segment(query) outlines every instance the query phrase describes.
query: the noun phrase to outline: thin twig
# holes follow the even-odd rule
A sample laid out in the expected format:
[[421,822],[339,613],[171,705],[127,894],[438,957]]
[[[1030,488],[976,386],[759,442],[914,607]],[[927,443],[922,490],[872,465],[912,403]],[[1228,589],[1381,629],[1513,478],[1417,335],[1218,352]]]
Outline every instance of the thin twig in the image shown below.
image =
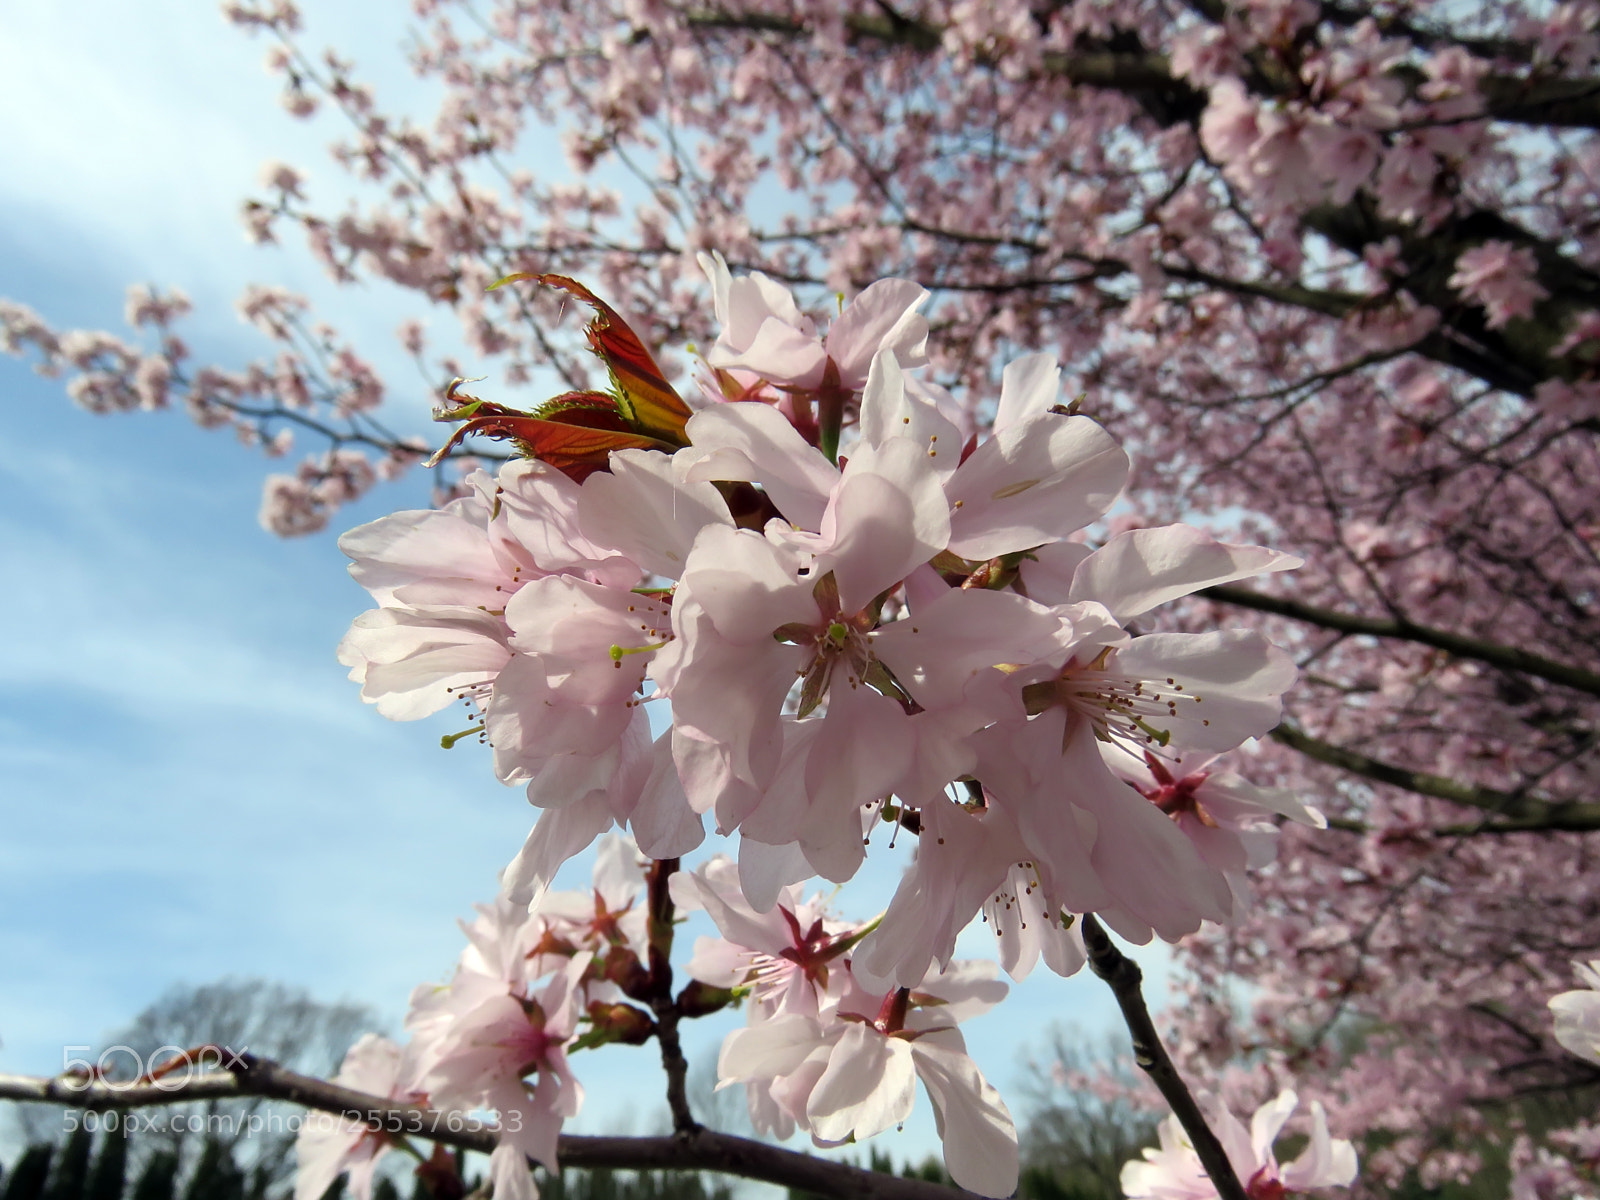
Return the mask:
[[656,1035],[667,1080],[667,1098],[675,1133],[681,1136],[695,1134],[703,1128],[695,1120],[688,1103],[686,1081],[688,1065],[682,1050],[678,1030],[681,1012],[672,995],[673,976],[670,962],[675,912],[668,885],[671,876],[678,869],[679,859],[652,862],[647,873],[649,916],[649,939],[650,1001],[656,1017]]
[[1223,1148],[1163,1046],[1141,992],[1142,973],[1138,965],[1120,951],[1092,913],[1082,917],[1082,933],[1092,971],[1112,988],[1131,1036],[1136,1063],[1153,1080],[1187,1134],[1221,1200],[1249,1200]]

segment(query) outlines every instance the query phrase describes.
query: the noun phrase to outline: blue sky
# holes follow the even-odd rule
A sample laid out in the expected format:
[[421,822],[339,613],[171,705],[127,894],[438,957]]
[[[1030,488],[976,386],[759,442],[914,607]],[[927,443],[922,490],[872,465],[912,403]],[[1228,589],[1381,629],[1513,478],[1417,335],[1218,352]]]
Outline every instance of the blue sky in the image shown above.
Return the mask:
[[[305,987],[322,999],[358,999],[398,1023],[411,986],[447,973],[462,942],[454,921],[488,896],[534,815],[516,791],[500,787],[475,748],[438,749],[439,724],[393,725],[362,705],[332,651],[366,597],[346,576],[333,532],[285,543],[255,523],[266,460],[224,435],[200,431],[179,413],[92,417],[22,362],[0,357],[0,523],[6,632],[0,656],[0,1071],[58,1071],[65,1044],[95,1044],[173,984],[260,975]],[[122,330],[122,291],[132,281],[183,287],[198,308],[186,329],[199,361],[238,363],[268,348],[232,315],[232,298],[250,280],[302,289],[387,372],[394,425],[422,430],[429,401],[391,333],[418,306],[384,286],[335,289],[301,250],[251,248],[236,216],[265,159],[284,159],[308,171],[315,198],[339,197],[343,177],[324,153],[335,127],[291,121],[260,63],[265,44],[230,29],[206,0],[85,1],[11,7],[0,33],[0,295],[29,304],[57,326]],[[1021,1062],[1059,1020],[1098,1036],[1116,1017],[1099,982],[1041,975],[967,1031],[977,1061],[1020,1110]],[[399,5],[344,1],[309,5],[307,46],[338,45],[379,88],[380,100],[425,112],[428,98],[404,70]],[[575,1065],[591,1094],[576,1131],[646,1132],[664,1108],[638,1080],[659,1071],[648,1048],[580,1056]],[[426,501],[421,478],[379,490],[336,522],[339,529]],[[900,864],[880,859],[840,898],[852,914],[869,915],[891,892]],[[924,1097],[905,1133],[879,1139],[895,1156],[917,1158],[937,1148]],[[725,1025],[704,1021],[690,1030],[690,1058],[709,1059]],[[987,953],[984,932],[963,945]],[[1142,954],[1160,972],[1164,954]]]

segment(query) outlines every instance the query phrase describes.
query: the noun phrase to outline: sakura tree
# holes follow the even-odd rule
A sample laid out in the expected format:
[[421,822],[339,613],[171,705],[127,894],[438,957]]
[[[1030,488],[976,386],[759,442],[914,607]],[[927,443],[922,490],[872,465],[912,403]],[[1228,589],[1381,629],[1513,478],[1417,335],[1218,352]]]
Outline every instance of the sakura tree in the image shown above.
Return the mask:
[[[1365,1174],[1383,1183],[1470,1178],[1485,1146],[1514,1139],[1517,1098],[1600,1083],[1593,1066],[1559,1047],[1544,1003],[1593,952],[1600,550],[1600,278],[1596,266],[1600,9],[1591,3],[1240,3],[529,5],[417,3],[414,66],[447,96],[430,122],[387,114],[345,53],[314,54],[291,4],[229,4],[232,19],[266,39],[290,112],[336,107],[352,129],[337,158],[382,199],[345,209],[281,166],[244,213],[260,241],[301,234],[336,279],[387,278],[458,317],[471,361],[439,361],[412,324],[399,337],[436,380],[480,456],[519,438],[556,472],[513,463],[497,478],[441,475],[438,513],[356,535],[349,548],[379,605],[344,644],[369,699],[399,717],[459,694],[481,701],[497,767],[560,815],[512,866],[514,895],[534,899],[553,861],[618,817],[667,861],[700,811],[753,845],[798,845],[811,868],[837,879],[859,851],[845,811],[899,797],[879,818],[915,818],[921,849],[880,929],[851,952],[868,979],[912,989],[987,895],[1032,893],[987,882],[1015,837],[1044,872],[1045,913],[1094,911],[1124,935],[1175,937],[1189,974],[1176,1057],[1238,1109],[1293,1086],[1320,1099],[1334,1128],[1374,1139]],[[322,529],[343,501],[427,458],[365,358],[284,291],[262,287],[241,308],[275,343],[272,357],[240,369],[198,365],[177,332],[182,296],[138,291],[128,313],[149,341],[53,328],[19,304],[4,308],[7,348],[34,351],[79,403],[104,412],[184,404],[201,423],[231,428],[278,454],[310,436],[312,456],[268,482],[262,522],[285,535]],[[1148,678],[1152,638],[1232,638],[1263,698],[1226,746],[1191,737],[1182,764],[1105,734],[1052,654],[1119,679]],[[452,632],[453,673],[399,685],[394,667],[440,628],[424,598],[443,585],[403,539],[530,520],[532,497],[567,523],[544,557],[492,535],[472,578],[516,597]],[[1061,806],[1028,807],[1063,775],[1138,794],[1193,854],[1165,892],[1150,877],[1150,845],[1130,843],[1117,867],[1071,855]],[[558,327],[575,294],[643,348],[703,347],[705,410],[676,412],[673,360],[640,377],[609,347],[613,382],[650,392],[640,412],[588,417],[597,377],[595,360]],[[552,687],[518,659],[595,650],[624,652],[597,674],[574,661],[550,710],[613,759],[598,791],[540,756],[543,730],[495,716],[494,698]],[[984,672],[1006,663],[1027,719],[1013,730],[901,627],[897,604],[938,610],[940,636],[985,629]],[[1581,1128],[1518,1143],[1530,1187],[1570,1188],[1597,1164],[1594,1137]],[[888,747],[813,815],[774,789],[818,790],[858,724]],[[1028,453],[1059,473],[1036,513],[1006,523],[974,501],[1036,476]],[[518,148],[534,123],[564,131],[567,173],[535,173]],[[971,846],[976,822],[996,855],[962,891],[940,845]],[[671,697],[676,733],[648,750],[640,678]],[[619,570],[677,584],[676,599],[618,602]],[[1099,605],[1104,624],[1063,632],[1028,606]],[[1167,560],[1210,567],[1140,592],[1126,571]],[[1048,939],[1000,958],[1066,969],[1080,949]],[[737,704],[702,667],[762,660]],[[752,903],[793,883],[776,855],[743,884]],[[932,788],[965,777],[995,799],[981,817]],[[792,740],[769,730],[793,677],[802,679]],[[911,438],[950,455],[918,471],[897,444]],[[1101,822],[1093,787],[1060,803]],[[799,532],[777,540],[757,531],[776,513]],[[520,272],[555,286],[489,285]],[[1202,762],[1254,735],[1250,753]]]

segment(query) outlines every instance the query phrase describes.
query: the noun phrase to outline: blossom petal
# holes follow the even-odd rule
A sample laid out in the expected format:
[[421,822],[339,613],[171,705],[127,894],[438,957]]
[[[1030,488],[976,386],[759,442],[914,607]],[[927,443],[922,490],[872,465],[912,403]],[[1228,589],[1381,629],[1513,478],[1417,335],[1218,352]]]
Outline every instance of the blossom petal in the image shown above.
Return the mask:
[[[789,569],[784,550],[757,533],[718,525],[703,529],[682,580],[684,591],[700,605],[722,639],[741,646],[772,645],[774,632],[786,624],[819,625],[821,620],[813,594],[813,582],[799,578]],[[681,591],[674,609],[686,598]]]
[[927,1034],[910,1044],[917,1071],[933,1103],[937,1129],[942,1140],[946,1167],[956,1185],[988,1198],[1010,1196],[1018,1187],[1019,1155],[1015,1124],[999,1093],[980,1072],[953,1030],[947,1035]]
[[918,605],[910,617],[884,626],[873,638],[874,652],[921,705],[930,708],[958,703],[974,675],[1002,664],[1035,662],[1070,644],[1070,625],[1058,613],[1011,592],[952,588],[928,603]]
[[612,453],[609,472],[596,472],[584,482],[578,502],[579,521],[587,538],[616,549],[649,572],[666,580],[679,578],[698,531],[709,524],[733,525],[724,500],[711,483],[682,481],[671,457],[657,452],[628,450]]
[[1064,538],[1102,516],[1124,486],[1129,464],[1128,456],[1104,430],[1090,419],[1046,413],[1030,417],[982,443],[952,476],[945,489],[952,507],[950,551],[969,558],[980,559],[1027,549]]
[[798,844],[770,845],[748,838],[741,838],[739,858],[739,879],[744,896],[756,912],[764,913],[773,911],[783,888],[810,877],[813,871]]
[[1118,535],[1084,559],[1072,579],[1068,601],[1095,600],[1105,605],[1121,624],[1162,604],[1204,588],[1268,572],[1287,570],[1303,565],[1296,556],[1261,547],[1221,543],[1199,529],[1180,524],[1156,528],[1133,530]]
[[1311,1106],[1312,1128],[1310,1143],[1300,1156],[1283,1168],[1280,1179],[1289,1191],[1300,1192],[1315,1188],[1333,1186],[1346,1187],[1353,1183],[1358,1173],[1358,1161],[1353,1144],[1348,1140],[1330,1138],[1325,1112],[1320,1102],[1313,1101]]
[[538,1200],[539,1193],[525,1155],[507,1136],[502,1135],[490,1157],[490,1170],[494,1195],[505,1200]]
[[821,529],[829,544],[818,563],[818,571],[832,570],[837,581],[841,608],[846,615],[859,612],[879,594],[895,585],[941,550],[948,533],[948,518],[936,478],[914,444],[895,438],[872,454],[870,461],[852,460],[825,513]]
[[860,1141],[904,1121],[910,1115],[915,1097],[915,1072],[911,1045],[904,1040],[886,1037],[859,1021],[851,1024],[832,1050],[827,1067],[811,1093],[806,1111],[813,1133],[824,1140],[841,1142],[853,1135]]
[[1136,638],[1113,653],[1109,666],[1132,677],[1158,681],[1171,677],[1183,686],[1183,694],[1200,702],[1177,702],[1172,715],[1159,723],[1170,730],[1175,744],[1188,748],[1217,752],[1235,748],[1249,738],[1263,736],[1276,726],[1281,716],[1281,695],[1293,682],[1298,672],[1290,656],[1253,631],[1228,630],[1197,634],[1151,634]]
[[837,366],[843,386],[858,390],[868,375],[870,361],[882,351],[894,355],[904,366],[915,369],[927,363],[926,344],[929,330],[927,320],[916,312],[931,294],[914,281],[890,278],[876,281],[855,297],[829,328],[826,340],[827,353]]
[[542,812],[521,849],[501,875],[501,890],[517,903],[533,903],[542,895],[562,864],[585,848],[612,824],[612,814],[603,801],[592,798],[584,802]]
[[866,446],[878,446],[892,437],[903,438],[924,449],[930,464],[941,479],[948,477],[958,466],[962,440],[959,430],[936,406],[913,395],[907,389],[901,363],[892,352],[881,352],[873,358],[862,395],[859,425],[862,441]]
[[1251,1141],[1258,1167],[1262,1165],[1272,1166],[1275,1162],[1271,1149],[1280,1131],[1298,1104],[1298,1097],[1292,1089],[1283,1089],[1276,1097],[1256,1110],[1251,1121]]
[[1575,990],[1558,994],[1547,1001],[1554,1018],[1554,1037],[1559,1044],[1570,1052],[1590,1062],[1600,1064],[1600,992],[1589,990]]
[[800,1013],[784,1013],[734,1031],[724,1039],[718,1058],[718,1088],[734,1083],[785,1075],[796,1070],[821,1039],[816,1021]]
[[719,341],[708,351],[706,360],[711,366],[722,369],[744,369],[753,371],[771,381],[811,388],[821,383],[828,356],[819,340],[779,319],[768,317],[761,324],[744,350],[736,351]]
[[1055,356],[1045,353],[1038,353],[1023,356],[1006,364],[1003,371],[1001,394],[992,429],[997,433],[1019,425],[1027,419],[1047,413],[1059,398],[1061,373]]
[[782,413],[768,405],[756,402],[735,402],[704,409],[689,421],[688,433],[692,446],[673,457],[683,467],[687,481],[743,481],[761,484],[786,519],[811,531],[818,528],[830,494],[839,480],[839,472],[818,449],[806,442]]
[[661,860],[681,857],[699,846],[705,838],[703,817],[690,806],[674,760],[670,731],[661,735],[654,743],[651,770],[629,819],[629,825],[641,853],[652,859]]

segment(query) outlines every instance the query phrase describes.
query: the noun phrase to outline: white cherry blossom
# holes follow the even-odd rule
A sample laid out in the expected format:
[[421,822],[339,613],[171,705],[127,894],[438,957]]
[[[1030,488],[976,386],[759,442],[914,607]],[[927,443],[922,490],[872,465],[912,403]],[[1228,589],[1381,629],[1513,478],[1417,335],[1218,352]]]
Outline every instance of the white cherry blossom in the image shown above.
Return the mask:
[[[1357,1176],[1357,1158],[1351,1141],[1331,1138],[1321,1103],[1312,1102],[1311,1142],[1295,1161],[1279,1166],[1271,1146],[1299,1102],[1295,1093],[1286,1089],[1255,1112],[1248,1130],[1223,1104],[1214,1105],[1210,1122],[1237,1176],[1252,1200],[1282,1200],[1284,1195],[1324,1187],[1348,1187]],[[1128,1200],[1211,1200],[1218,1194],[1176,1117],[1170,1117],[1159,1127],[1160,1146],[1143,1151],[1144,1160],[1126,1163],[1121,1174],[1121,1185]]]
[[1600,1066],[1600,959],[1584,964],[1574,963],[1575,972],[1585,988],[1565,992],[1552,997],[1548,1003],[1554,1018],[1554,1035],[1557,1042],[1571,1053]]

